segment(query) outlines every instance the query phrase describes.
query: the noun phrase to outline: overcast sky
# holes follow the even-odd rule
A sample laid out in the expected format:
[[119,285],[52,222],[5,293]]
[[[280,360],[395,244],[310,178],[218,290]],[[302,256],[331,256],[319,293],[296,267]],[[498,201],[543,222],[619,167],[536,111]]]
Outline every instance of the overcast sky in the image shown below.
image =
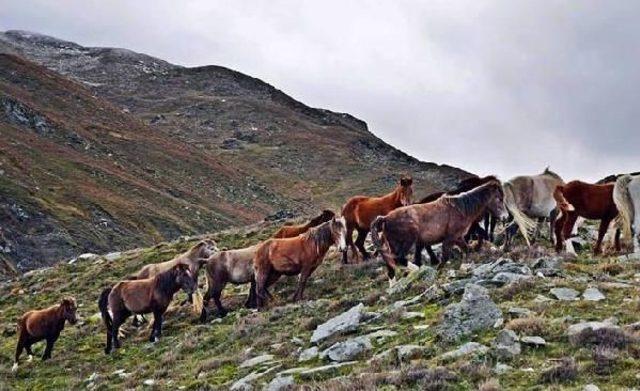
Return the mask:
[[479,174],[495,173],[504,179],[515,175],[538,173],[548,164],[566,179],[595,180],[612,173],[640,170],[640,130],[638,124],[640,105],[640,1],[419,1],[252,1],[14,1],[0,0],[0,29],[31,30],[91,46],[120,46],[188,66],[211,64],[222,65],[262,79],[310,106],[350,113],[366,121],[371,131],[391,144],[423,160],[454,165]]

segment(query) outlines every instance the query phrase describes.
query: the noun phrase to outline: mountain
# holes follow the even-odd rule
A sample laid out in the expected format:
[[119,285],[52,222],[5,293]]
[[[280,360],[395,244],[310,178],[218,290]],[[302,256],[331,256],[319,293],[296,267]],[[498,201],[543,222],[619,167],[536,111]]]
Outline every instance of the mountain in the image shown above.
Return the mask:
[[310,214],[323,207],[339,208],[346,198],[355,194],[381,194],[389,191],[401,173],[409,173],[415,177],[416,196],[451,187],[468,173],[449,166],[422,162],[388,145],[368,131],[366,123],[350,115],[311,108],[258,79],[219,66],[183,67],[124,49],[87,47],[39,34],[20,31],[0,32],[0,200],[0,259],[5,263],[5,272],[31,269],[82,253],[114,250],[256,222],[264,219]]

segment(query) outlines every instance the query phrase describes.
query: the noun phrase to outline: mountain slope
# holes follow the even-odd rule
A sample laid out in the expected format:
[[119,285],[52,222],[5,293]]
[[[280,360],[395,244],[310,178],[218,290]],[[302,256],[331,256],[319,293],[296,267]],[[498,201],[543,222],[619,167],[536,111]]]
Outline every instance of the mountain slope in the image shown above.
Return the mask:
[[[451,186],[468,173],[451,167],[421,162],[382,142],[368,131],[365,123],[349,115],[310,108],[260,80],[217,66],[186,68],[123,49],[90,48],[38,34],[14,31],[0,33],[0,52],[22,56],[30,61],[10,55],[2,55],[0,124],[3,172],[0,205],[4,229],[0,238],[5,263],[25,270],[83,252],[115,249],[258,221],[269,215],[309,214],[321,207],[338,208],[348,196],[359,193],[380,194],[390,190],[401,173],[411,173],[416,179],[416,196]],[[48,70],[28,62],[44,65]]]

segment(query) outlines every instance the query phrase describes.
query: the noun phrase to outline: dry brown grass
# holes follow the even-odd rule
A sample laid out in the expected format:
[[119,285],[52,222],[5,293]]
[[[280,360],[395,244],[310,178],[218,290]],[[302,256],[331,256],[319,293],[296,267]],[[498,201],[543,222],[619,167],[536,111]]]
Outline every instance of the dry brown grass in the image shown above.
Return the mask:
[[624,272],[624,266],[618,263],[606,263],[599,265],[598,268],[601,272],[614,276]]
[[509,301],[513,299],[518,293],[529,291],[534,288],[536,284],[535,279],[526,279],[513,282],[500,289],[496,291],[496,295],[500,301]]
[[539,336],[546,335],[548,331],[545,319],[544,318],[532,316],[533,317],[518,318],[511,320],[507,323],[505,327],[518,333],[526,335],[535,336]]
[[557,365],[541,373],[540,380],[541,382],[546,384],[559,383],[571,383],[577,379],[578,372],[578,368],[573,358],[569,357],[565,357],[560,359]]
[[478,390],[479,391],[500,391],[501,389],[498,379],[492,378],[485,381],[479,385]]

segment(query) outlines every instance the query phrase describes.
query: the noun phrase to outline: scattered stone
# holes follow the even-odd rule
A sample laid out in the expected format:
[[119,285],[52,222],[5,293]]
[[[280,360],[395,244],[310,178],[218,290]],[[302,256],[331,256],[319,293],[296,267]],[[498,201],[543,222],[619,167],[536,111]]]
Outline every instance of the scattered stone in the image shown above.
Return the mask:
[[478,355],[482,355],[486,353],[489,349],[488,347],[479,343],[475,342],[468,342],[456,349],[445,353],[440,357],[444,360],[453,360],[465,356],[473,354]]
[[552,288],[549,292],[559,300],[564,301],[570,301],[577,300],[579,295],[579,293],[577,290],[569,288]]
[[233,383],[229,390],[234,391],[250,391],[254,389],[253,383],[258,379],[278,368],[281,365],[277,365],[261,372],[255,371]]
[[405,362],[409,360],[417,358],[423,354],[427,349],[423,347],[418,345],[400,345],[395,347],[397,354],[398,360],[401,362]]
[[304,350],[300,353],[298,361],[301,362],[310,360],[315,358],[318,356],[319,352],[318,348],[315,346],[309,348]]
[[387,294],[392,295],[397,294],[405,291],[413,285],[417,281],[435,282],[436,277],[437,273],[435,269],[431,267],[424,265],[414,271],[410,272],[407,276],[400,279],[392,286],[387,289]]
[[464,290],[467,285],[476,283],[480,279],[476,278],[467,278],[458,280],[442,285],[442,289],[445,293],[452,294],[458,294],[464,291]]
[[381,329],[366,335],[364,337],[376,343],[378,343],[383,340],[387,338],[393,337],[398,335],[398,333],[392,330],[385,329]]
[[304,345],[304,341],[300,338],[296,337],[292,337],[294,338],[291,338],[291,342],[295,344],[300,346]]
[[558,257],[551,258],[538,258],[532,266],[537,275],[539,273],[544,276],[555,276],[560,274],[561,267],[562,263],[562,258]]
[[498,375],[501,375],[509,372],[514,368],[506,364],[501,363],[497,363],[494,369],[494,373]]
[[532,274],[531,270],[528,266],[517,263],[510,259],[506,258],[500,258],[495,261],[490,263],[481,265],[473,270],[472,274],[476,277],[484,279],[491,279],[501,273],[509,273],[519,275],[531,276]]
[[520,339],[520,340],[523,344],[527,345],[536,346],[544,346],[546,345],[546,341],[541,337],[537,336],[525,336]]
[[525,308],[519,307],[511,307],[507,310],[508,314],[513,315],[517,317],[530,317],[534,313],[530,310]]
[[122,252],[112,252],[105,255],[104,256],[105,259],[110,262],[118,259],[122,256]]
[[315,344],[338,333],[343,333],[353,331],[359,326],[364,314],[364,305],[360,303],[347,311],[333,318],[317,327],[312,336],[310,342]]
[[372,349],[372,345],[368,337],[358,337],[336,343],[321,353],[319,357],[324,358],[328,357],[330,360],[340,362],[350,361],[362,355],[364,352]]
[[509,272],[500,272],[495,275],[491,280],[492,282],[496,282],[503,285],[523,280],[527,280],[533,277],[530,275],[526,275]]
[[240,364],[240,368],[248,368],[260,365],[265,363],[269,363],[273,361],[274,357],[273,355],[269,354],[265,354],[263,355],[257,356],[247,360]]
[[495,325],[497,320],[502,319],[502,313],[495,303],[490,299],[487,289],[475,284],[470,284],[466,286],[461,302],[447,306],[444,312],[443,319],[436,332],[441,339],[447,342],[453,342],[464,336],[469,335],[477,331],[488,329]]
[[401,314],[402,319],[404,319],[409,320],[419,318],[423,318],[425,317],[424,313],[411,311],[408,311]]
[[507,329],[502,329],[498,334],[495,339],[493,343],[496,356],[500,359],[505,360],[510,360],[521,353],[521,347],[518,342],[518,338],[515,332]]
[[265,391],[278,391],[285,390],[291,386],[295,385],[295,381],[292,375],[285,376],[277,376],[265,387]]
[[416,330],[426,330],[430,328],[430,326],[425,324],[426,325],[416,325],[412,327]]
[[593,384],[588,384],[583,387],[582,391],[600,391],[599,387]]
[[568,327],[567,331],[567,335],[570,336],[575,335],[581,332],[586,329],[590,328],[594,331],[603,328],[620,328],[616,324],[617,322],[615,318],[610,318],[603,321],[595,321],[583,322],[572,325]]
[[155,385],[155,380],[153,379],[147,379],[143,381],[143,385],[151,387]]
[[533,302],[539,303],[543,303],[552,301],[554,300],[546,296],[539,294],[533,299]]
[[585,300],[592,301],[600,301],[605,299],[605,297],[597,288],[589,287],[591,288],[587,288],[582,294],[582,296]]

